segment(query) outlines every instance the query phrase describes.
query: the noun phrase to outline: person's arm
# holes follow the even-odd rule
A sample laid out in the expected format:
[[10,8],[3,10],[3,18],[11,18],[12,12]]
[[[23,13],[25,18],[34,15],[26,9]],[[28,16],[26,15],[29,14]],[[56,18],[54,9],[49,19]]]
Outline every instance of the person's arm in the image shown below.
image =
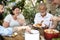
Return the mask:
[[20,27],[15,27],[13,28],[13,32],[18,31],[24,30],[29,31],[32,29],[28,26],[18,26]]
[[7,28],[8,26],[9,28],[9,23],[4,21],[3,24],[3,26]]
[[3,27],[9,27],[10,19],[11,19],[9,15],[8,15],[4,18]]
[[52,25],[53,26],[49,27],[55,29],[57,26],[57,24],[59,20],[59,18],[55,16],[53,16],[52,19]]
[[60,17],[54,16],[53,15],[52,20],[59,21],[60,21]]
[[13,28],[9,27],[5,28],[4,26],[0,26],[0,35],[5,36],[12,36],[13,33],[19,31],[23,29],[24,31],[24,29],[29,32],[30,32],[31,28],[28,26],[26,26],[14,27]]
[[58,21],[60,21],[60,16],[57,17]]

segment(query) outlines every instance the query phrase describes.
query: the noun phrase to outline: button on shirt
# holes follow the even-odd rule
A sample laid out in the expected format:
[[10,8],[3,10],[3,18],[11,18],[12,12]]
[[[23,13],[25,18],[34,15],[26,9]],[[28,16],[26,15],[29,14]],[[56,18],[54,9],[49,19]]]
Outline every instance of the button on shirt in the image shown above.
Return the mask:
[[41,24],[44,24],[48,26],[52,26],[52,23],[51,18],[54,16],[51,14],[47,13],[46,16],[42,17],[40,13],[38,13],[35,15],[34,22],[36,24],[41,23],[42,20],[44,22]]

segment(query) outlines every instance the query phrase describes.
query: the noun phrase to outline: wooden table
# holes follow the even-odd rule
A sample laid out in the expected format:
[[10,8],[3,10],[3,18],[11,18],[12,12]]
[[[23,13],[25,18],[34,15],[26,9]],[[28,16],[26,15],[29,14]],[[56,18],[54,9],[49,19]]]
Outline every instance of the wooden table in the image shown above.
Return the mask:
[[[22,31],[19,31],[17,36],[13,37],[5,37],[4,36],[5,40],[25,40],[24,37],[23,32],[24,34],[24,30],[20,30]],[[43,34],[43,30],[41,29],[39,29],[40,33],[41,31],[40,40],[44,40],[43,36],[42,38]],[[41,35],[42,35],[42,36],[41,37]]]
[[24,38],[22,32],[23,31],[19,31],[18,33],[19,34],[14,37],[4,37],[5,40],[24,40]]
[[4,36],[5,40],[24,40],[24,38],[22,36],[18,35],[15,37],[5,37]]

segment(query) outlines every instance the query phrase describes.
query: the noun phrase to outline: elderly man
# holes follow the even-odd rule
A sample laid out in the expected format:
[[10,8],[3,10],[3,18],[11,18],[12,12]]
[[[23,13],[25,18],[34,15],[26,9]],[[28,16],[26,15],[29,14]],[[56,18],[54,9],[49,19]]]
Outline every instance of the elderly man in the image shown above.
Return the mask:
[[36,14],[34,19],[34,23],[37,24],[42,24],[41,28],[42,27],[45,27],[52,28],[52,22],[51,17],[52,19],[53,15],[47,12],[47,8],[45,4],[44,3],[40,3],[39,9],[39,13]]
[[[44,29],[48,29],[46,28],[50,29],[53,28],[52,20],[50,19],[54,16],[53,15],[47,12],[47,9],[46,4],[42,3],[40,3],[39,8],[38,7],[39,11],[40,12],[36,13],[34,20],[34,25],[33,25],[35,29],[41,30],[39,31],[40,33],[43,37],[44,39]],[[39,24],[41,26],[35,26]]]

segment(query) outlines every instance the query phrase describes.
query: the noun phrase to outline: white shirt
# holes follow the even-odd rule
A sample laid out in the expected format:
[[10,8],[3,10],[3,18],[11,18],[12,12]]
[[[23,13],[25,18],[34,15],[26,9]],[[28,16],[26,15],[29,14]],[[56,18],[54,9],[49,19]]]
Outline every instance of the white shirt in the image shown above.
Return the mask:
[[[10,27],[19,26],[20,25],[18,21],[13,19],[12,15],[10,14],[6,16],[4,20],[6,22],[8,22]],[[22,19],[24,19],[24,16],[21,14],[19,14],[18,17]]]
[[42,17],[40,13],[38,13],[35,15],[34,22],[36,24],[41,23],[42,19],[43,21],[42,25],[43,24],[46,24],[48,26],[52,26],[52,22],[51,19],[53,15],[52,15],[48,13],[47,12],[46,16]]

